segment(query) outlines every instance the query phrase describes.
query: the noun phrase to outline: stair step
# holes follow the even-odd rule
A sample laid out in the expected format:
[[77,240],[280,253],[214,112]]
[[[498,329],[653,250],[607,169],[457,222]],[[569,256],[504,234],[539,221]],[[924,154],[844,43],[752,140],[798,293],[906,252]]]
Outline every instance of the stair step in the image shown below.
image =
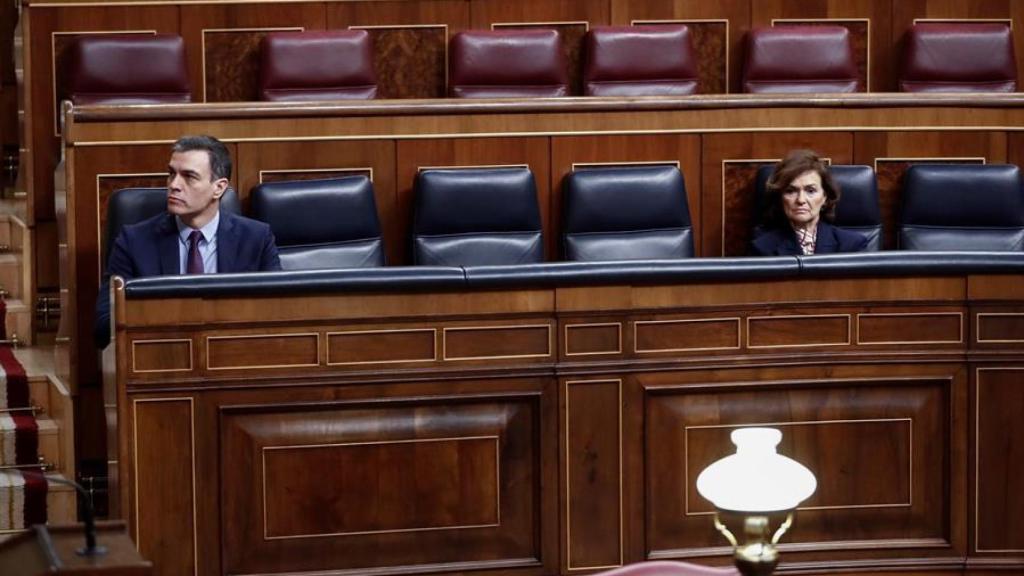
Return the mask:
[[[76,522],[77,518],[77,495],[74,488],[54,481],[49,481],[47,491],[47,524],[64,524]],[[0,530],[0,542],[22,531],[20,530]],[[59,474],[49,474],[58,478],[65,478]]]
[[20,346],[32,346],[31,333],[32,309],[19,299],[8,299],[6,302],[6,329],[7,333],[6,337],[10,339],[17,335]]

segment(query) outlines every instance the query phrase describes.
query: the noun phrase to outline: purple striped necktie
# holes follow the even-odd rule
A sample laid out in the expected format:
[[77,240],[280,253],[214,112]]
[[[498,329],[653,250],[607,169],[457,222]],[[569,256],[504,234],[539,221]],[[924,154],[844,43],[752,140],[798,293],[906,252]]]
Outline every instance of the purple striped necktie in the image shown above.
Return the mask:
[[189,245],[186,272],[188,274],[204,274],[204,266],[202,256],[199,249],[199,242],[202,237],[202,232],[198,230],[193,230],[188,237],[188,241]]

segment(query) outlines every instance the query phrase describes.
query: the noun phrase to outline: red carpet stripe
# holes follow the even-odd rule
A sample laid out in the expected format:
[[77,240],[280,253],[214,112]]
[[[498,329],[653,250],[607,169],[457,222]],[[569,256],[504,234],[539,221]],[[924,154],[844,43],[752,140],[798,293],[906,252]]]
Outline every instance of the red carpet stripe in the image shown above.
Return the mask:
[[38,464],[38,445],[39,441],[38,432],[38,426],[34,416],[30,414],[11,414],[15,424],[15,428],[14,432],[15,436],[15,463],[19,465]]
[[14,356],[12,350],[9,346],[0,346],[0,368],[3,372],[0,384],[5,389],[5,393],[0,395],[0,408],[15,408],[26,407],[30,406],[28,381],[24,369]]
[[25,481],[24,512],[23,511],[24,526],[28,527],[35,524],[45,524],[47,520],[47,501],[48,484],[43,476],[35,474],[23,474]]

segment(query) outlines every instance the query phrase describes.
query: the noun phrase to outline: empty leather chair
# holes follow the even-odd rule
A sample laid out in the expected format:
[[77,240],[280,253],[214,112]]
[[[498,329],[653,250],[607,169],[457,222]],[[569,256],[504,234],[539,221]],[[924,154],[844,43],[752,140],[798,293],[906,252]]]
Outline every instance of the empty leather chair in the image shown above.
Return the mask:
[[288,181],[265,183],[253,188],[250,197],[250,216],[269,224],[277,242],[282,269],[289,270],[335,268],[357,268],[383,266],[385,262],[384,250],[372,183],[364,175],[331,179]]
[[[858,165],[833,165],[829,169],[840,192],[840,200],[836,207],[834,225],[845,230],[857,232],[868,238],[867,251],[880,251],[882,246],[882,224],[875,172],[870,166]],[[766,196],[766,184],[775,166],[770,165],[759,168],[756,177],[756,191],[757,197],[755,218],[759,220],[764,211],[764,200]]]
[[648,561],[628,565],[598,573],[593,576],[740,576],[739,572],[733,567],[710,567],[689,563],[674,561]]
[[595,28],[588,32],[585,38],[586,63],[584,69],[584,95],[589,96],[690,95],[698,92],[697,64],[689,29],[686,25],[659,25],[653,26],[603,27]]
[[686,258],[694,256],[693,235],[683,175],[675,166],[636,166],[580,169],[565,178],[565,196],[564,251],[566,260],[581,261]]
[[374,70],[371,38],[366,30],[330,30],[332,31],[280,32],[267,34],[261,41],[261,62],[260,95],[263,100],[278,101],[304,101],[376,98],[377,82]]
[[76,37],[70,45],[63,66],[68,97],[75,105],[99,105],[174,103],[186,103],[191,101],[184,42],[180,36],[165,34],[108,34],[97,35],[89,34]]
[[421,171],[417,177],[412,240],[414,264],[425,265],[461,266],[523,264],[543,262],[542,228],[533,173],[527,168],[496,168],[492,169],[434,169]]
[[1024,251],[1024,194],[1017,165],[936,165],[912,165],[904,174],[903,207],[898,234],[898,247],[905,250],[960,251]]
[[1008,24],[997,23],[948,23],[926,22],[911,26],[905,37],[903,70],[899,90],[909,92],[1015,92],[1017,75],[1011,28]]
[[[167,189],[163,187],[140,187],[120,189],[114,192],[109,199],[107,208],[106,235],[103,245],[103,258],[105,263],[111,245],[124,226],[137,223],[167,211]],[[228,188],[222,196],[220,202],[221,210],[237,214],[241,214],[239,197],[233,188]]]
[[743,91],[753,93],[843,93],[856,92],[861,89],[848,31],[845,27],[836,26],[787,25],[774,27],[752,29],[748,34],[746,59],[743,76]]
[[557,97],[569,95],[569,83],[561,38],[557,31],[549,29],[511,29],[491,31],[469,31],[457,33],[450,42],[450,94],[454,97],[479,98],[515,97]]

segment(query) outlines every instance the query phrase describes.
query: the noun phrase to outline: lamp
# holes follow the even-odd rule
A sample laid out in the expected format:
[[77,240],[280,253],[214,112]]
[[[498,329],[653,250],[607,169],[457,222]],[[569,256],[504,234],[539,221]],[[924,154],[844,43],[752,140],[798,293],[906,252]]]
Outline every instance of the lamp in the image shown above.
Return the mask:
[[[713,463],[701,472],[697,479],[697,491],[716,506],[715,526],[734,547],[734,562],[744,576],[766,576],[771,574],[778,562],[778,553],[775,545],[792,524],[794,511],[799,503],[814,493],[817,484],[814,474],[800,463],[777,453],[776,448],[783,436],[779,430],[771,428],[741,428],[733,431],[730,436],[737,452]],[[744,537],[742,541],[737,538],[736,533]]]

